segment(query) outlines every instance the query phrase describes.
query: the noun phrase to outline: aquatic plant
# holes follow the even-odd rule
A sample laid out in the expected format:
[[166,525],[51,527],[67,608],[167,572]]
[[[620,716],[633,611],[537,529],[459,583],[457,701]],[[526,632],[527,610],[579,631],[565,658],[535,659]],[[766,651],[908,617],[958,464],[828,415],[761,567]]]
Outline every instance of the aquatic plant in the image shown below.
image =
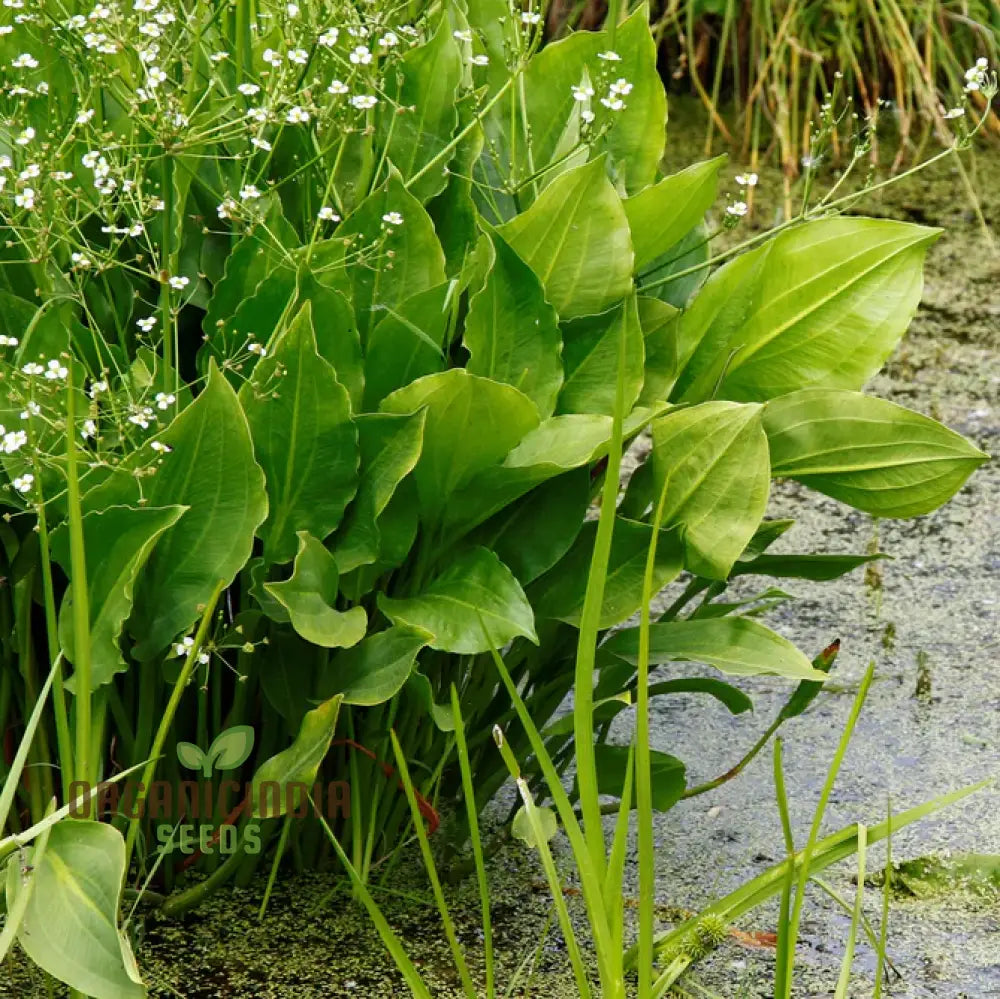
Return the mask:
[[[31,716],[28,781],[8,774],[8,855],[26,857],[24,879],[9,875],[11,907],[26,897],[21,944],[40,966],[82,993],[133,996],[142,989],[114,919],[123,875],[140,891],[159,878],[175,915],[269,859],[272,881],[284,856],[306,866],[348,860],[360,898],[377,862],[386,877],[416,815],[433,830],[441,807],[465,798],[470,820],[517,767],[526,806],[575,760],[582,843],[610,893],[621,857],[605,863],[601,797],[632,786],[646,849],[652,813],[688,794],[683,763],[649,746],[648,698],[696,689],[744,711],[749,697],[725,681],[683,677],[650,684],[650,663],[699,661],[740,677],[768,673],[802,684],[777,724],[804,707],[826,674],[743,605],[716,600],[739,576],[833,578],[872,556],[770,556],[766,548],[790,525],[765,519],[771,477],[790,477],[876,516],[918,516],[948,500],[985,456],[931,419],[860,392],[902,336],[920,298],[922,257],[938,232],[900,222],[836,217],[852,199],[822,197],[773,233],[711,258],[702,220],[715,201],[721,158],[661,176],[666,102],[646,10],[542,48],[541,14],[496,1],[358,10],[350,5],[162,3],[25,11],[14,1],[0,56],[9,78],[0,135],[0,296],[3,477],[0,716],[8,728]],[[606,742],[609,722],[631,698],[640,706],[635,754]],[[623,490],[618,473],[624,447],[648,429],[653,450]],[[651,623],[652,597],[686,573],[684,591]],[[101,948],[61,946],[71,924],[89,927]],[[548,723],[572,689],[574,717]],[[192,863],[207,877],[172,891]],[[45,826],[52,800],[71,817]],[[647,627],[613,631],[641,610]],[[736,201],[721,213],[729,228],[742,216]],[[620,945],[621,913],[605,929]],[[490,734],[502,729],[505,761]]]

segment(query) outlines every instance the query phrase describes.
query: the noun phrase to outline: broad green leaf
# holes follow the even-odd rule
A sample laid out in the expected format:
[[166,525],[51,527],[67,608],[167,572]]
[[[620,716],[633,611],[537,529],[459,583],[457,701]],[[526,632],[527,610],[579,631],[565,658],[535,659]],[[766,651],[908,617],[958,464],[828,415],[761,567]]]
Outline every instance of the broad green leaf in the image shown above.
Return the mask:
[[464,344],[471,354],[467,367],[470,374],[481,375],[516,387],[534,401],[542,418],[552,415],[563,379],[562,344],[556,312],[545,300],[544,290],[535,274],[505,242],[499,235],[493,234],[490,244],[493,260],[483,288],[472,296],[465,325]]
[[[311,787],[317,775],[320,765],[328,752],[335,730],[342,698],[339,693],[307,713],[303,719],[297,736],[292,745],[269,759],[256,771],[251,784],[253,814],[257,817],[274,818],[286,814],[290,804],[294,807],[302,803],[302,797]],[[305,785],[305,791],[300,788],[290,788],[290,785]]]
[[678,358],[677,329],[681,312],[668,303],[655,298],[642,296],[637,299],[638,317],[644,343],[645,360],[642,387],[637,403],[641,405],[656,405],[666,400],[677,374]]
[[367,627],[367,616],[363,607],[354,607],[346,611],[338,611],[333,607],[338,593],[339,573],[336,562],[321,542],[303,530],[298,535],[298,551],[295,558],[293,574],[289,581],[264,583],[264,590],[287,609],[292,626],[301,637],[314,644],[327,648],[345,648],[354,645],[363,638]]
[[[239,240],[227,258],[223,277],[214,288],[201,325],[211,347],[220,336],[225,336],[226,326],[232,319],[243,302],[252,297],[257,288],[282,258],[282,247],[288,249],[298,244],[298,238],[282,215],[280,200],[275,196],[267,207],[264,224],[253,227]],[[228,354],[222,348],[214,351],[220,359]]]
[[350,304],[341,292],[325,284],[309,271],[299,274],[297,307],[310,303],[317,350],[320,356],[332,365],[338,380],[349,393],[353,413],[361,410],[364,387],[364,361],[356,322]]
[[484,546],[495,552],[523,586],[529,583],[555,565],[567,552],[583,526],[591,496],[590,471],[584,467],[579,467],[544,483],[482,524],[468,539],[471,543]]
[[[605,629],[626,620],[641,607],[644,574],[652,532],[651,525],[629,521],[619,517],[615,520],[612,544],[599,627]],[[528,590],[537,618],[555,618],[576,626],[580,624],[597,527],[596,521],[588,521],[583,527],[569,552],[555,567],[535,581]],[[655,593],[677,577],[682,569],[682,553],[680,543],[674,534],[662,531],[658,541],[653,580]]]
[[325,675],[324,688],[335,690],[342,695],[344,704],[370,706],[383,703],[391,698],[402,688],[413,670],[418,652],[431,641],[433,636],[426,631],[408,626],[394,626],[366,638],[352,649],[340,653],[331,660]]
[[375,411],[385,397],[421,377],[439,372],[445,367],[444,343],[448,325],[452,285],[451,281],[417,294],[386,313],[370,333],[365,356],[364,410]]
[[[553,163],[569,122],[574,116],[579,117],[579,102],[575,100],[572,87],[583,83],[585,75],[595,76],[601,64],[596,55],[608,46],[602,33],[579,31],[543,47],[531,59],[525,69],[523,81],[524,102],[516,100],[514,136],[509,135],[511,108],[510,98],[503,104],[507,113],[502,123],[504,131],[498,153],[516,157],[524,176],[531,176],[540,165]],[[530,157],[526,148],[526,132],[530,134]]]
[[958,434],[934,420],[890,402],[852,392],[815,389],[793,393],[769,402],[764,409],[764,427],[768,435],[773,475],[794,478],[823,493],[873,515],[883,517],[909,517],[929,513],[950,499],[987,456]]
[[[632,89],[624,99],[626,108],[619,112],[613,112],[610,130],[604,137],[603,146],[608,151],[611,168],[618,187],[628,194],[634,194],[653,182],[663,155],[666,137],[667,103],[663,82],[657,67],[657,46],[650,29],[649,7],[643,2],[616,28],[613,44],[607,31],[603,32],[604,40],[620,55],[620,61],[611,64],[614,75],[632,84]],[[646,225],[657,224],[650,218]]]
[[117,926],[122,885],[125,873],[125,844],[119,831],[110,825],[86,820],[64,819],[51,827],[46,848],[33,869],[34,886],[18,935],[18,942],[33,962],[61,982],[94,999],[142,999],[146,994],[127,940]]
[[653,504],[654,510],[666,483],[667,493],[662,522],[665,527],[678,527],[685,547],[685,565],[696,574],[713,579],[726,579],[736,560],[750,542],[765,512],[769,493],[768,446],[759,405],[712,402],[673,411],[653,423],[653,449],[651,457],[654,483]]
[[[436,32],[425,44],[409,49],[400,60],[394,73],[389,74],[386,89],[387,100],[380,103],[382,110],[375,127],[385,155],[407,182],[442,152],[450,141],[458,123],[456,93],[462,74],[461,57],[446,14],[441,14]],[[426,201],[444,188],[447,182],[445,159],[409,188],[420,201]]]
[[258,532],[264,541],[264,559],[274,563],[288,562],[295,556],[297,535],[301,530],[323,539],[337,527],[358,486],[357,428],[351,419],[350,401],[332,366],[318,354],[312,323],[311,305],[307,302],[267,356],[259,362],[239,396],[249,424],[256,457],[265,474],[269,504],[268,517]]
[[[790,642],[758,622],[744,617],[724,617],[712,619],[655,623],[650,626],[650,663],[657,664],[678,661],[706,663],[730,675],[772,674],[796,680],[825,681],[825,673],[814,668],[808,659]],[[602,646],[602,651],[635,662],[638,654],[639,633],[637,627],[615,633]]]
[[600,313],[625,297],[630,290],[633,259],[628,222],[619,199],[606,175],[605,159],[601,157],[558,176],[527,210],[499,228],[499,233],[540,278],[548,300],[563,319]]
[[724,155],[695,164],[665,178],[624,201],[623,206],[629,222],[637,273],[642,273],[655,261],[674,249],[688,233],[703,222],[705,214],[716,200],[719,171],[726,160]]
[[255,734],[253,727],[249,725],[236,725],[228,728],[215,737],[206,755],[216,770],[234,770],[246,761],[253,749]]
[[426,420],[421,454],[413,473],[418,490],[422,519],[428,523],[438,522],[453,493],[464,485],[478,472],[501,461],[539,421],[537,410],[529,398],[513,387],[470,374],[461,369],[452,370],[424,377],[392,394],[383,401],[382,408],[385,412],[412,413],[426,407]]
[[[597,461],[606,455],[611,438],[612,417],[594,414],[569,414],[548,418],[527,434],[502,462],[487,468],[474,477],[466,488],[457,491],[447,510],[447,523],[455,533],[462,534],[504,508],[538,484],[571,469]],[[665,407],[635,409],[625,421],[625,436],[629,437],[637,433]]]
[[357,420],[361,460],[360,481],[357,494],[347,512],[340,530],[333,542],[333,552],[339,568],[343,573],[375,561],[379,554],[380,542],[378,519],[386,508],[402,479],[412,471],[419,457],[422,445],[425,416],[424,410],[411,414],[374,413],[361,415]]
[[[517,809],[511,825],[511,835],[522,842],[531,849],[537,849],[540,845],[536,840],[535,831],[524,805]],[[558,821],[555,811],[550,807],[546,806],[536,807],[536,814],[545,842],[551,841],[558,832]]]
[[635,296],[631,295],[620,304],[600,315],[583,317],[564,323],[562,327],[565,381],[559,394],[558,409],[561,414],[588,413],[611,414],[615,411],[617,384],[613,373],[617,370],[620,338],[625,338],[624,411],[630,412],[642,389],[645,358],[643,333],[640,325]]
[[[133,592],[138,576],[159,538],[182,517],[187,508],[180,506],[132,508],[114,505],[104,510],[87,512],[82,519],[87,568],[87,586],[90,622],[91,690],[110,683],[116,674],[127,669],[118,641],[132,608]],[[76,661],[71,595],[68,589],[59,612],[59,636],[65,657],[71,663]],[[62,525],[51,536],[51,554],[69,575],[71,569],[69,530]],[[66,681],[66,687],[75,693],[75,676]]]
[[191,406],[184,410],[157,438],[172,449],[144,488],[148,506],[187,505],[189,511],[159,539],[135,591],[135,604],[128,628],[137,641],[133,652],[139,660],[148,659],[163,651],[176,636],[187,631],[198,617],[220,579],[228,585],[249,559],[256,530],[268,515],[263,471],[255,463],[248,424],[234,392],[220,371],[212,363],[207,386]]
[[697,401],[716,391],[720,397],[742,401],[762,401],[808,387],[857,390],[878,371],[904,333],[919,303],[922,287],[922,263],[928,248],[940,231],[895,221],[856,218],[835,218],[810,222],[778,234],[771,243],[727,264],[714,274],[681,322],[681,342],[698,344],[679,380],[675,395],[683,401]]
[[[446,271],[449,277],[456,277],[462,270],[468,257],[480,236],[476,206],[472,196],[472,176],[483,149],[484,137],[482,127],[475,127],[459,144],[450,163],[446,187],[426,205],[446,257]],[[476,102],[481,96],[481,91],[471,91],[457,101],[459,119],[458,132],[471,125],[476,113]]]
[[[652,749],[650,772],[653,808],[660,812],[669,811],[681,798],[686,788],[686,767],[679,759]],[[599,794],[622,798],[626,778],[629,747],[598,743],[595,750]],[[636,794],[634,787],[630,799],[635,807]]]
[[[395,172],[383,185],[362,201],[356,210],[337,228],[338,243],[348,239],[350,257],[362,251],[369,255],[363,266],[347,266],[347,276],[362,344],[366,344],[369,332],[382,317],[384,308],[398,308],[404,301],[445,281],[444,255],[430,218],[420,201],[406,190]],[[402,219],[402,223],[388,223],[384,217],[398,212]]]
[[515,637],[522,636],[537,644],[532,609],[514,575],[493,553],[484,548],[474,548],[458,554],[421,593],[412,597],[393,599],[379,594],[378,607],[396,625],[406,625],[429,632],[433,637],[426,643],[434,648],[453,653],[474,654],[502,647]]

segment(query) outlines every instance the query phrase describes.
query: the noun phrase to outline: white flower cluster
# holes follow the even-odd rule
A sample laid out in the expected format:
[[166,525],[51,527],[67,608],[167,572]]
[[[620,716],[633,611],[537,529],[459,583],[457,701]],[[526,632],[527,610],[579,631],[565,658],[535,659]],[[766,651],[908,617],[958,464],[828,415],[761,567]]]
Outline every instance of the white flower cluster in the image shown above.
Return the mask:
[[964,88],[966,92],[982,91],[987,86],[988,80],[988,68],[989,64],[986,58],[981,57],[976,61],[975,65],[969,68],[965,73],[965,84]]
[[0,423],[0,452],[8,455],[13,454],[20,450],[27,442],[27,434],[24,430],[9,431]]

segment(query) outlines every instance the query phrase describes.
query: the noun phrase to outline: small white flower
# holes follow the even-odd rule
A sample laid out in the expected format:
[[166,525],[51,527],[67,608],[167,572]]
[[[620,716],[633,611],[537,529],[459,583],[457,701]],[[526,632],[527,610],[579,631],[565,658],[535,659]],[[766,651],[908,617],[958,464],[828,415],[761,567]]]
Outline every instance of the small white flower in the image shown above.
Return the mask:
[[946,120],[956,119],[965,115],[965,109],[962,107],[955,107],[946,111],[943,116]]
[[621,57],[618,53],[611,50],[598,53],[598,58],[610,62],[617,62],[621,60]]
[[164,412],[166,410],[177,401],[174,394],[170,393],[158,392],[154,398],[157,408]]
[[174,648],[176,656],[182,656],[187,655],[194,645],[193,637],[187,636],[180,642],[175,644]]
[[349,58],[351,63],[357,65],[366,65],[371,63],[372,59],[372,55],[369,49],[364,46],[359,45],[354,48],[350,54]]
[[729,204],[726,209],[728,215],[739,218],[747,215],[748,207],[744,201],[736,201]]
[[286,120],[289,124],[302,124],[307,123],[310,119],[309,113],[300,106],[294,106],[287,111]]
[[264,139],[257,137],[251,137],[250,141],[252,146],[258,149],[268,152],[272,150],[272,146],[270,142]]
[[18,346],[19,342],[20,342],[18,338],[5,335],[0,335],[0,346]]
[[35,163],[30,163],[18,174],[18,180],[23,181],[39,177],[41,170],[39,164]]
[[282,59],[281,54],[270,48],[266,48],[263,54],[262,58],[264,62],[272,66],[276,66],[280,65]]
[[68,374],[68,368],[56,359],[48,360],[47,369],[44,373],[47,380],[61,380],[66,378]]
[[13,60],[11,64],[12,68],[37,68],[39,64],[37,60],[29,53],[22,53]]
[[308,61],[308,53],[305,49],[297,48],[289,51],[288,56],[288,60],[298,65],[305,65]]
[[210,61],[217,64],[229,58],[229,51],[218,51],[210,55]]
[[56,170],[51,172],[50,177],[56,181],[66,181],[70,180],[74,177],[73,172]]
[[322,221],[340,221],[340,217],[331,206],[322,206],[317,213],[319,219]]
[[238,215],[240,206],[233,198],[225,198],[217,207],[217,213],[220,219],[229,220],[233,219]]
[[349,100],[353,107],[360,110],[372,109],[378,102],[377,98],[371,95],[355,95]]
[[237,89],[243,96],[255,96],[261,89],[258,85],[251,83],[242,83],[238,85]]
[[297,17],[300,13],[300,9],[298,5],[294,3],[286,3],[286,12],[289,18],[293,18]]
[[249,341],[246,349],[250,352],[258,355],[264,358],[267,354],[266,348],[263,345],[256,341]]
[[183,290],[189,283],[189,278],[185,276],[173,276],[169,278],[169,285],[176,290]]
[[383,214],[382,219],[384,223],[397,226],[403,224],[403,216],[398,212],[393,211]]
[[591,86],[584,84],[579,85],[575,85],[571,88],[573,95],[575,101],[584,102],[595,95],[595,91]]
[[473,41],[472,31],[465,29],[453,31],[453,37],[457,40],[468,43]]
[[209,653],[205,652],[199,652],[197,659],[198,663],[202,665],[208,665],[210,661]]
[[488,56],[484,54],[476,54],[471,57],[470,61],[473,65],[480,66],[486,66],[489,62]]
[[27,436],[26,432],[22,430],[6,432],[4,432],[0,446],[0,450],[7,454],[14,454],[27,444]]
[[36,132],[34,128],[29,126],[24,129],[15,140],[16,144],[20,146],[24,146],[30,143],[36,136]]
[[633,88],[632,84],[623,78],[620,78],[609,86],[609,93],[621,96],[627,96]]
[[140,33],[147,37],[154,38],[159,38],[162,34],[162,29],[156,22],[147,22],[140,25],[138,29]]
[[31,490],[34,480],[34,475],[27,473],[18,477],[13,480],[13,486],[19,493],[24,494]]
[[330,28],[318,37],[318,44],[327,48],[333,47],[336,43],[339,36],[339,32],[337,28]]
[[35,205],[35,193],[32,188],[27,187],[15,195],[15,204],[19,207],[29,210],[33,209]]
[[30,376],[41,375],[45,369],[40,363],[33,362],[29,362],[22,366],[23,373]]
[[349,90],[348,86],[338,79],[334,79],[327,89],[329,93],[337,95],[346,94]]
[[91,399],[96,399],[98,395],[108,390],[108,382],[102,379],[92,383],[89,393]]
[[244,201],[258,199],[262,196],[260,190],[254,185],[250,184],[243,187],[240,192],[239,197]]
[[71,261],[74,266],[81,269],[87,269],[92,266],[92,262],[89,257],[79,252],[73,252],[71,255]]
[[159,441],[154,440],[150,442],[150,447],[155,451],[159,453],[169,453],[173,450],[170,446]]
[[737,175],[735,178],[737,184],[741,186],[750,187],[755,187],[758,183],[759,179],[757,173],[753,172],[750,173]]
[[96,437],[97,431],[97,427],[95,421],[91,419],[84,420],[83,428],[80,432],[83,439],[88,439]]
[[266,124],[268,120],[268,114],[265,108],[249,108],[246,113],[246,117],[259,124]]
[[601,98],[601,104],[610,110],[615,111],[619,111],[625,109],[625,104],[620,98],[612,96]]
[[379,43],[383,48],[391,48],[397,46],[399,43],[399,39],[395,32],[391,31],[388,31],[380,38]]
[[150,317],[141,318],[136,321],[136,326],[145,333],[151,332],[158,322],[157,317],[153,316],[148,316]]
[[167,75],[160,67],[154,66],[150,66],[147,75],[147,83],[150,88],[154,89],[167,79]]
[[521,22],[525,25],[536,25],[541,21],[541,17],[540,13],[533,11],[527,11],[521,13]]

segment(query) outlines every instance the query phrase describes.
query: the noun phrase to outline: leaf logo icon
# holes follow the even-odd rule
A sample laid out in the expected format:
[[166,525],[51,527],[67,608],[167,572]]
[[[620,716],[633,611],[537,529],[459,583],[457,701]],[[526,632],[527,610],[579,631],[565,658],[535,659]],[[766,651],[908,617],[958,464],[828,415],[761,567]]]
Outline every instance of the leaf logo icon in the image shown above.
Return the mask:
[[240,766],[249,756],[253,748],[255,737],[254,729],[248,725],[238,725],[224,730],[213,741],[207,752],[202,751],[196,744],[181,741],[177,745],[177,754],[179,762],[188,769],[201,772],[205,778],[210,778],[214,769],[219,770],[231,770]]

